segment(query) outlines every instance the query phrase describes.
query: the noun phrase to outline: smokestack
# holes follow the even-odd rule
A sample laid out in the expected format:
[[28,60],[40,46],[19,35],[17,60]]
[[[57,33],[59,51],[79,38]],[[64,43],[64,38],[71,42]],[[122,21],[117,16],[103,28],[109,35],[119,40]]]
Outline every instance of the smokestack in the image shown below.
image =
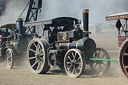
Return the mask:
[[89,31],[88,27],[89,23],[89,10],[87,9],[85,9],[81,12],[83,12],[83,28],[86,33],[87,31],[87,34],[85,34],[85,37],[89,37],[88,31]]
[[23,22],[23,18],[19,18],[16,22],[17,22],[17,26],[19,34],[20,34],[24,35]]
[[38,4],[38,8],[42,8],[42,0],[37,1],[40,2]]

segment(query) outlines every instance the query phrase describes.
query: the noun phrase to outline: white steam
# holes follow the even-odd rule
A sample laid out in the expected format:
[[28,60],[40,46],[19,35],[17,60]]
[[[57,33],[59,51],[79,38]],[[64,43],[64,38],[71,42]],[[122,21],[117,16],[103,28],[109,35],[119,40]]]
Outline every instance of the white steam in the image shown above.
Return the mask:
[[43,0],[43,11],[42,15],[43,19],[51,19],[57,17],[64,16],[68,16],[75,17],[81,20],[82,20],[82,10],[85,9],[89,9],[90,11],[90,15],[89,19],[90,23],[104,23],[105,21],[105,17],[111,14],[120,12],[124,12],[124,1],[120,0]]
[[[64,17],[62,16],[69,17],[74,17],[79,19],[82,20],[82,10],[85,9],[89,9],[90,11],[90,15],[89,19],[90,23],[104,23],[105,21],[105,17],[110,14],[121,12],[123,12],[127,11],[126,8],[127,8],[125,4],[126,4],[127,0],[42,0],[43,5],[42,8],[42,12],[39,16],[38,19],[41,20],[46,20],[58,17]],[[8,0],[9,2],[5,11],[5,14],[1,17],[0,18],[0,25],[8,23],[15,23],[17,19],[20,15],[26,5],[29,0]],[[22,17],[25,18],[26,16],[26,12]]]

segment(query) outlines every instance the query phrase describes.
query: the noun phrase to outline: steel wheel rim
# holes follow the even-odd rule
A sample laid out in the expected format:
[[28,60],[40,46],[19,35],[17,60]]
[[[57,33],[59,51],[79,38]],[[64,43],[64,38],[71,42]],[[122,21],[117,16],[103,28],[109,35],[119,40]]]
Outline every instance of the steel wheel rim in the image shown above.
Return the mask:
[[[128,52],[127,54],[128,46],[128,41],[126,44],[125,42],[124,49],[122,51],[124,52],[122,53],[120,63],[122,64],[120,64],[123,71],[126,76],[128,77],[128,62],[127,64],[128,60]],[[126,46],[125,47],[125,45],[126,45]],[[126,60],[127,60],[127,61],[126,62]],[[125,64],[126,64],[126,65],[125,66]]]
[[44,65],[45,61],[45,53],[44,48],[42,42],[37,41],[33,41],[30,45],[29,50],[29,64],[31,68],[34,72],[38,72],[37,73],[41,71]]
[[11,49],[7,49],[6,54],[6,66],[9,70],[10,69],[13,67],[13,54]]
[[[103,75],[104,74],[109,70],[110,66],[110,62],[108,61],[93,61],[93,63],[91,65],[91,69],[93,70],[100,75]],[[97,49],[93,56],[94,56],[94,58],[106,59],[110,59],[109,54],[108,56],[108,52],[106,55],[106,51],[103,49],[99,49],[101,48]]]
[[66,53],[64,61],[64,64],[65,70],[69,76],[75,78],[80,76],[83,70],[84,65],[83,62],[84,64],[82,56],[79,52],[80,51],[78,51],[74,49],[73,49],[71,50],[70,50]]

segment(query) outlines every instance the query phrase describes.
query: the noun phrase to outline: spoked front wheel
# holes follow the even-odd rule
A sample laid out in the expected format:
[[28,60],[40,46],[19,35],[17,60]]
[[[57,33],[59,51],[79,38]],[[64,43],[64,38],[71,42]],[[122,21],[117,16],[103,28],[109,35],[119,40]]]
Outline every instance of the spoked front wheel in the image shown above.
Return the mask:
[[85,69],[85,65],[83,53],[79,50],[77,49],[72,49],[70,50],[66,53],[66,54],[64,58],[64,67],[67,74],[71,77],[76,78],[80,76],[84,70]]
[[94,60],[90,62],[90,66],[91,70],[95,72],[96,74],[101,75],[105,74],[110,68],[111,62],[109,61],[104,61],[103,59],[110,59],[110,57],[107,51],[102,48],[97,48],[95,53],[93,54],[93,58],[96,58],[101,59],[103,60]]
[[12,49],[7,49],[6,52],[6,66],[8,69],[12,69],[14,64],[14,60],[13,51]]

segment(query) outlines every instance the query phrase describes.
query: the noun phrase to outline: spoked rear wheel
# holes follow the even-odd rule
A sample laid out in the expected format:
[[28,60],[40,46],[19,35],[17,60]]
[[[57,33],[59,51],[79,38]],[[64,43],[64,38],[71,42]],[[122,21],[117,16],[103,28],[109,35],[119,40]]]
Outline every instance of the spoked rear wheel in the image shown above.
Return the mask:
[[7,49],[6,52],[6,66],[8,69],[12,69],[14,64],[14,60],[13,51],[12,49]]
[[119,56],[120,65],[123,72],[128,79],[128,39],[126,39],[121,46]]
[[29,65],[33,72],[37,73],[38,74],[42,73],[46,73],[50,68],[48,64],[47,55],[47,51],[48,47],[46,45],[42,40],[35,38],[29,43],[27,51],[28,57],[28,59]]
[[[105,74],[110,68],[111,62],[109,61],[102,61],[94,60],[96,61],[92,61],[91,60],[90,65],[91,70],[95,72],[96,74],[101,75]],[[110,59],[110,57],[107,51],[102,48],[97,48],[95,53],[93,55],[94,58],[105,59]]]
[[85,67],[84,57],[81,51],[77,49],[72,49],[70,50],[66,53],[66,54],[64,58],[64,67],[67,74],[71,77],[75,78],[79,77],[82,73],[84,71]]

